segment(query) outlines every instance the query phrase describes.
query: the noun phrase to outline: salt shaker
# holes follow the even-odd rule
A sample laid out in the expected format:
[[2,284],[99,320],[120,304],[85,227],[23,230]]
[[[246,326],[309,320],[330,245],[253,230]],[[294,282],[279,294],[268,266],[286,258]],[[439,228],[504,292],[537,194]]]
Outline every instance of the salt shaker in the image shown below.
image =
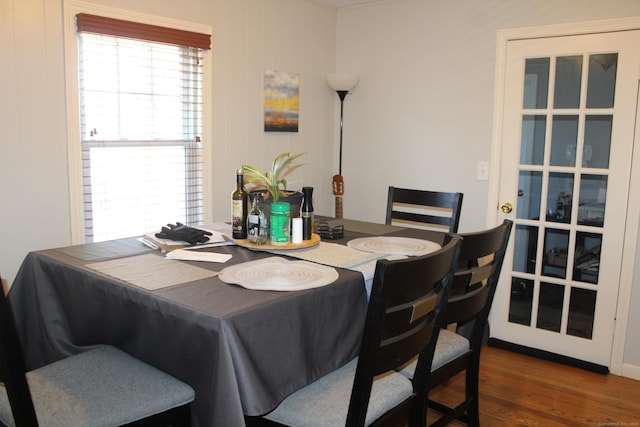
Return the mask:
[[296,244],[301,244],[303,240],[303,233],[302,218],[292,218],[291,242],[291,243]]

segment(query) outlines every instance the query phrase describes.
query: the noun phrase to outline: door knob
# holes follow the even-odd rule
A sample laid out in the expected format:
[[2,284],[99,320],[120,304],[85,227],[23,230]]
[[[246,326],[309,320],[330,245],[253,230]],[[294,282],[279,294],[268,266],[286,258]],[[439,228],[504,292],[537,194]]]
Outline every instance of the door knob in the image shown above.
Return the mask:
[[501,209],[503,213],[511,213],[513,209],[512,203],[506,202],[499,208]]

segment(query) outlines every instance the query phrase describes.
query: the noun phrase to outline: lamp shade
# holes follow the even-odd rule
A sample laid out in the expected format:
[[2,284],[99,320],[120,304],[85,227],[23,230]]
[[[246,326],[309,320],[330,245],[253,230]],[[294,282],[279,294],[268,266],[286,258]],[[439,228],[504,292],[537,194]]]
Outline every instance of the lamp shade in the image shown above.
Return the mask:
[[327,75],[327,81],[329,85],[333,90],[338,91],[349,91],[357,85],[359,81],[359,75],[347,74],[334,73]]

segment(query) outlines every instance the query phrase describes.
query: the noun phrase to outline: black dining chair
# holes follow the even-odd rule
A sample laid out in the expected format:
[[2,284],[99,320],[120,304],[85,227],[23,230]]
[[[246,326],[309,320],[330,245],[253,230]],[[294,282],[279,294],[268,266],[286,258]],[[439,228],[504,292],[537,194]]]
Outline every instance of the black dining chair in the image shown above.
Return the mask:
[[[443,416],[429,426],[443,426],[457,418],[465,422],[470,426],[479,426],[479,384],[480,356],[488,328],[488,318],[502,266],[513,223],[506,219],[501,225],[481,232],[461,234],[462,240],[460,253],[445,314],[444,327],[455,325],[455,332],[445,328],[440,332],[435,350],[431,369],[414,362],[399,372],[415,381],[423,381],[428,378],[428,392],[462,371],[466,371],[465,396],[462,402],[453,409],[429,399],[427,404]],[[461,333],[464,329],[472,331],[468,338]]]
[[376,266],[359,355],[356,359],[287,397],[276,409],[262,417],[247,417],[247,425],[327,426],[396,426],[407,420],[410,426],[420,425],[420,417],[426,416],[426,379],[412,382],[394,370],[419,354],[417,364],[428,372],[450,283],[457,254],[459,238],[451,237],[449,242],[441,249],[428,255],[398,260],[378,260]]
[[112,346],[102,345],[90,350],[55,362],[37,369],[27,372],[10,305],[0,286],[0,379],[4,384],[0,389],[0,420],[4,425],[21,427],[58,426],[181,426],[191,426],[191,403],[195,397],[194,390],[190,386]]
[[395,222],[400,222],[404,225],[411,225],[430,228],[442,231],[457,232],[462,208],[463,194],[458,192],[441,192],[401,188],[390,186],[388,190],[388,195],[386,215],[386,224],[391,225]]

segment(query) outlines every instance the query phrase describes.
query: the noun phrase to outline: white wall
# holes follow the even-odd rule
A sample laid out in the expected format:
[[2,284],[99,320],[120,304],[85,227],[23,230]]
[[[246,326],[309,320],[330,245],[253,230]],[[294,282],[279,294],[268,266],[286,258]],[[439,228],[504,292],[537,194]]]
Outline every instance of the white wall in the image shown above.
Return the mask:
[[0,200],[0,274],[10,283],[28,250],[68,244],[70,233],[66,140],[66,131],[61,2],[41,0],[0,0],[0,79],[2,90],[0,98]]
[[[235,185],[234,170],[244,163],[267,169],[275,155],[284,151],[307,152],[300,160],[305,165],[288,178],[290,188],[300,188],[304,185],[314,186],[314,208],[320,213],[330,213],[332,165],[335,161],[334,120],[335,95],[325,82],[325,75],[335,70],[336,11],[302,0],[215,0],[213,26],[214,61],[213,116],[214,164],[213,219],[226,221],[230,215],[230,194]],[[291,134],[263,132],[263,76],[266,69],[300,73],[300,117],[299,132]]]
[[[345,116],[343,173],[345,182],[344,215],[378,222],[384,220],[387,185],[460,191],[465,193],[459,232],[483,229],[487,223],[489,182],[476,180],[476,162],[490,160],[494,98],[494,82],[497,31],[501,29],[616,18],[640,15],[640,2],[636,0],[562,0],[490,0],[479,2],[468,0],[401,0],[380,2],[375,5],[342,9],[338,16],[337,70],[360,73],[360,84],[345,100]],[[623,368],[640,378],[640,337],[637,320],[640,309],[640,274],[636,274],[630,310],[631,314],[626,337]]]
[[[316,211],[332,213],[331,178],[336,160],[335,93],[325,84],[325,75],[335,70],[336,11],[303,0],[101,0],[90,0],[90,3],[210,25],[213,29],[212,109],[211,114],[213,144],[212,211],[208,213],[208,221],[230,220],[230,194],[235,185],[235,169],[244,163],[267,168],[275,155],[286,150],[309,153],[300,160],[308,165],[291,174],[290,188],[313,185]],[[13,280],[21,262],[29,251],[71,244],[66,121],[62,0],[0,0],[0,79],[2,86],[0,101],[0,235],[0,273],[8,285]],[[300,73],[300,128],[298,133],[264,133],[263,128],[263,76],[266,68]]]

